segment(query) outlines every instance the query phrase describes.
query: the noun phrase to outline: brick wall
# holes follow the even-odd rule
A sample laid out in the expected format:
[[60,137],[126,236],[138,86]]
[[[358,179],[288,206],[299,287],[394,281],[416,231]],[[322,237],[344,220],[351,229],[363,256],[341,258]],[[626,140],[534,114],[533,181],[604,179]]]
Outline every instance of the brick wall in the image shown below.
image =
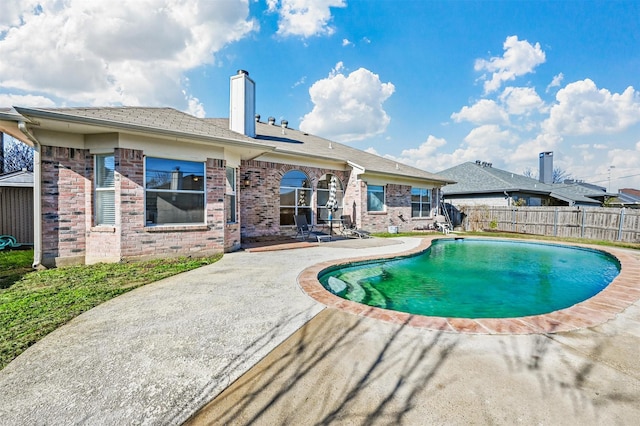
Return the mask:
[[[327,173],[336,175],[341,181],[345,187],[345,209],[346,211],[349,184],[344,184],[349,181],[350,172],[327,169],[259,161],[243,161],[240,170],[240,209],[241,237],[245,239],[249,238],[295,236],[295,226],[280,226],[280,185],[282,177],[290,170],[299,170],[303,172],[309,177],[313,190],[313,194],[311,202],[315,213],[317,183]],[[249,187],[242,187],[243,177],[248,177],[250,181]]]
[[[144,192],[144,158],[142,150],[118,149],[116,153],[116,169],[120,176],[120,211],[121,257],[126,258],[154,258],[168,256],[206,255],[225,250],[225,229],[224,200],[226,169],[224,160],[208,159],[206,163],[206,225],[172,226],[146,226],[144,212],[145,199]],[[233,230],[228,235],[233,238]]]
[[389,226],[397,226],[399,232],[409,232],[420,226],[424,226],[425,219],[411,217],[411,186],[406,185],[388,184],[385,187],[385,212],[366,212],[367,200],[367,191],[365,182],[360,182],[361,186],[360,191],[360,202],[364,210],[360,227],[372,232],[387,232]]
[[114,226],[95,226],[93,212],[93,156],[86,150],[51,147],[42,147],[42,162],[43,200],[42,206],[43,228],[43,264],[48,266],[98,262],[102,261],[111,262],[126,258],[151,258],[187,255],[206,255],[239,248],[240,234],[240,224],[226,224],[224,205],[226,166],[224,160],[208,159],[206,163],[206,196],[207,200],[206,223],[201,225],[146,227],[144,211],[145,202],[144,189],[144,158],[142,150],[116,149],[114,153],[116,170],[115,177],[116,222]]
[[42,264],[48,266],[78,263],[84,262],[86,246],[86,214],[92,212],[87,210],[87,198],[91,193],[91,181],[86,177],[92,173],[92,166],[91,157],[87,150],[59,147],[43,146],[41,153],[42,189]]

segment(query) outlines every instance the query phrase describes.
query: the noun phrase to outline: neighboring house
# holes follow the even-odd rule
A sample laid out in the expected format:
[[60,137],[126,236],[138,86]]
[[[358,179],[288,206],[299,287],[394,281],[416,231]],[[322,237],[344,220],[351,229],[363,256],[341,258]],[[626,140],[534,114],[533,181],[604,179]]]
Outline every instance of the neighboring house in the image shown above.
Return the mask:
[[16,238],[17,242],[24,244],[29,244],[33,243],[34,230],[33,226],[34,222],[33,205],[33,173],[25,170],[0,175],[0,235],[10,235]]
[[607,205],[613,207],[640,208],[640,190],[629,188],[619,189],[619,192],[613,196],[607,201]]
[[457,207],[470,205],[513,206],[511,205],[536,206],[601,206],[605,196],[604,188],[573,181],[559,184],[550,184],[515,173],[495,168],[489,163],[478,161],[464,163],[437,173],[442,178],[453,180],[458,183],[444,187],[442,191],[447,203]]
[[238,249],[243,240],[295,235],[293,216],[302,213],[312,225],[325,223],[329,213],[326,208],[332,177],[337,187],[338,210],[332,216],[350,215],[358,227],[374,231],[386,231],[391,225],[410,230],[429,218],[439,198],[439,188],[452,180],[290,128],[284,120],[278,126],[272,118],[263,123],[255,113],[255,84],[243,70],[231,78],[230,119],[200,119],[170,108],[20,108],[0,113],[0,130],[35,147],[35,193],[36,229],[35,264],[56,265],[179,255],[201,255]]

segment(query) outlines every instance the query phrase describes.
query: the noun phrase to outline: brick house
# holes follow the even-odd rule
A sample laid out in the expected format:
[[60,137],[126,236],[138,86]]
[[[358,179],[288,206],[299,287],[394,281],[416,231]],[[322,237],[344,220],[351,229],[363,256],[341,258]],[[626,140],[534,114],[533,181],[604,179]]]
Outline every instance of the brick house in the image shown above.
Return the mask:
[[61,265],[79,263],[112,262],[127,258],[147,258],[186,255],[202,255],[239,249],[242,241],[258,238],[274,238],[295,235],[294,214],[305,214],[311,224],[327,224],[329,212],[326,205],[332,180],[337,187],[338,209],[332,216],[350,215],[357,226],[373,231],[383,231],[392,225],[404,230],[413,229],[434,214],[441,186],[453,182],[434,174],[290,128],[285,121],[277,125],[271,117],[264,123],[255,112],[255,84],[244,70],[231,78],[230,119],[203,119],[169,108],[121,107],[97,108],[26,108],[0,109],[0,130],[34,147],[35,174],[34,197],[35,265]]

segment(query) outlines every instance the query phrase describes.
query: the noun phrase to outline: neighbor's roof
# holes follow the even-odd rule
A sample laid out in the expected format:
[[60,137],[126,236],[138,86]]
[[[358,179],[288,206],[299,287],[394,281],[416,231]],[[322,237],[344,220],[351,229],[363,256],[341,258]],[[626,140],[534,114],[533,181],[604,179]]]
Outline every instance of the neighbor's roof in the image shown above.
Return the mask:
[[49,120],[101,127],[107,130],[116,131],[121,129],[186,138],[195,138],[228,145],[258,149],[268,152],[274,152],[296,156],[304,156],[343,162],[364,172],[439,182],[445,184],[454,182],[441,176],[335,142],[289,128],[285,128],[283,136],[281,126],[256,122],[256,138],[252,138],[236,132],[229,130],[228,119],[201,119],[171,108],[129,107],[59,108],[29,108],[15,107],[16,111],[33,122]]
[[0,175],[0,187],[26,187],[30,188],[33,187],[34,181],[33,172],[22,170],[8,173]]
[[445,195],[454,195],[490,193],[515,192],[546,195],[569,202],[574,202],[580,204],[599,204],[599,202],[588,197],[585,195],[597,196],[597,191],[573,184],[544,184],[535,179],[493,167],[483,163],[467,162],[440,172],[436,174],[456,181],[456,184],[445,186],[442,190]]

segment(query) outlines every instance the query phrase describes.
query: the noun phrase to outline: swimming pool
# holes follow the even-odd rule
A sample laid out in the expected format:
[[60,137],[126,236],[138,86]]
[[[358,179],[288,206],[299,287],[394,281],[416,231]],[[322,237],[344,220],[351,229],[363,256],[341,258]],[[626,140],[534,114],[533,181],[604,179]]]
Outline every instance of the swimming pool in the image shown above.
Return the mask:
[[434,241],[429,249],[418,255],[384,260],[355,263],[325,269],[318,276],[320,283],[328,290],[344,299],[374,307],[420,315],[456,318],[508,318],[542,314],[566,308],[588,299],[603,290],[620,272],[620,263],[610,254],[598,250],[558,245],[512,241],[473,239],[444,239]]

